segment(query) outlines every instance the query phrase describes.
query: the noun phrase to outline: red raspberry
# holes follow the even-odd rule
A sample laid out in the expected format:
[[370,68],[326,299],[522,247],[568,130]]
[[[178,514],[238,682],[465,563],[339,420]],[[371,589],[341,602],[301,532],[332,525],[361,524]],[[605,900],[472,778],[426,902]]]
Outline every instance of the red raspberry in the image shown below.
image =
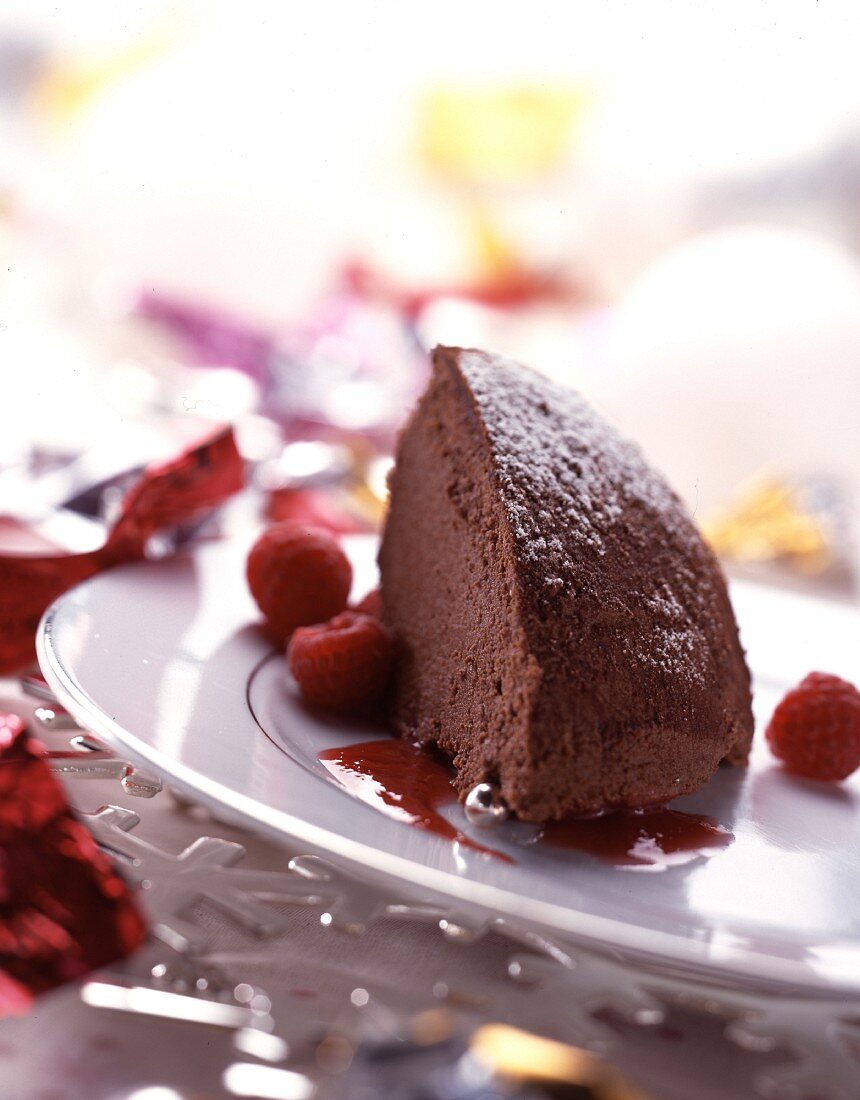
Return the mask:
[[297,629],[290,640],[287,652],[288,664],[303,697],[310,704],[338,713],[350,715],[366,712],[382,699],[391,667],[392,645],[389,633],[379,621],[371,616],[347,610],[326,623]]
[[277,643],[284,644],[296,627],[325,621],[345,608],[351,584],[352,574],[350,563],[334,538],[326,533],[285,521],[269,527],[257,540],[250,552],[247,563],[247,579],[252,594],[266,620],[266,630]]
[[382,619],[382,597],[380,588],[374,588],[367,593],[356,605],[355,603],[353,610],[360,613],[370,615],[378,619]]
[[826,673],[812,672],[795,688],[787,693],[775,710],[765,735],[773,753],[794,773],[806,777],[825,780],[842,780],[860,766],[860,693],[851,683]]

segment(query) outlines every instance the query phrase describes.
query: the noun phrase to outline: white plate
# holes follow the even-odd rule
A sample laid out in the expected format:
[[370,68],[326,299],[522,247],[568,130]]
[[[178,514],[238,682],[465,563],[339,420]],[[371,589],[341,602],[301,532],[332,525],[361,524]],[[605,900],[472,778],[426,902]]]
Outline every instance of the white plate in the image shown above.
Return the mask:
[[[270,653],[255,626],[256,614],[244,584],[244,561],[250,539],[202,546],[192,557],[125,567],[98,576],[64,595],[45,615],[38,638],[40,664],[49,683],[77,720],[205,803],[257,829],[440,894],[464,911],[474,905],[548,929],[684,963],[809,985],[860,987],[860,775],[839,786],[793,780],[770,759],[761,732],[780,693],[814,667],[860,680],[860,615],[849,607],[737,582],[732,592],[756,681],[757,744],[749,770],[722,769],[703,791],[672,804],[677,809],[711,815],[734,833],[733,843],[658,873],[613,866],[587,854],[522,843],[524,827],[510,822],[490,834],[469,828],[458,805],[444,812],[473,838],[510,854],[515,862],[506,864],[389,817],[349,795],[317,761],[319,751],[372,737],[367,731],[314,719],[298,705],[283,662]],[[374,540],[349,540],[359,595],[375,583]]]

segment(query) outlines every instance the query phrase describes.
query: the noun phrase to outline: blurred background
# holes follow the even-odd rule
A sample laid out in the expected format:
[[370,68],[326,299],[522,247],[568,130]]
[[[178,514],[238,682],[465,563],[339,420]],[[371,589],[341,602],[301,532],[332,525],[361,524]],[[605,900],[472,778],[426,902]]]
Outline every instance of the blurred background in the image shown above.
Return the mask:
[[370,528],[379,521],[386,467],[397,427],[426,378],[426,350],[438,341],[481,346],[521,359],[577,388],[641,444],[684,495],[710,538],[733,568],[846,595],[856,591],[860,439],[860,9],[851,2],[668,2],[394,3],[165,2],[55,4],[6,0],[0,11],[0,366],[4,422],[0,443],[0,507],[6,548],[38,538],[81,549],[93,530],[46,524],[58,507],[180,446],[214,420],[234,421],[266,514],[311,519],[341,531]]

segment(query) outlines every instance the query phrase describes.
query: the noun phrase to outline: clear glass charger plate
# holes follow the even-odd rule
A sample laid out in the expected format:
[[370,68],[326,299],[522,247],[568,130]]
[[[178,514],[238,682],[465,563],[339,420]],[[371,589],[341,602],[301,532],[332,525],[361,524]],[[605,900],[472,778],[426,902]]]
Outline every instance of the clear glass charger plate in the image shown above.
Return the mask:
[[[37,641],[40,665],[50,686],[77,721],[219,815],[380,880],[400,885],[427,901],[440,898],[452,912],[489,912],[547,935],[568,936],[669,964],[711,971],[715,977],[785,982],[811,989],[860,990],[860,774],[838,786],[793,779],[772,760],[763,741],[763,727],[781,694],[814,667],[860,681],[860,613],[846,605],[736,581],[732,594],[754,678],[757,741],[749,769],[722,769],[701,792],[675,801],[671,808],[714,818],[731,832],[730,842],[675,864],[618,866],[586,853],[553,848],[515,821],[489,832],[469,826],[459,804],[441,811],[467,836],[510,857],[508,863],[385,815],[349,793],[319,761],[319,752],[380,736],[380,731],[311,716],[299,703],[285,667],[254,625],[257,616],[243,579],[250,537],[203,545],[186,557],[122,567],[96,577],[65,594],[44,614]],[[375,539],[347,539],[358,596],[375,585]]]

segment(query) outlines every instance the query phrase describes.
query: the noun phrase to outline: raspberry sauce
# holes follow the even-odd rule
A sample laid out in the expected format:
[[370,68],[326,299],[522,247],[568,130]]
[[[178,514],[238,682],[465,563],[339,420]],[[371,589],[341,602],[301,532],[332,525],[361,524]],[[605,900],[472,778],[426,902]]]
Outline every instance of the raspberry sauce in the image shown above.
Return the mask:
[[707,816],[663,808],[650,810],[616,812],[589,819],[573,819],[548,824],[543,830],[542,841],[551,846],[587,853],[615,866],[651,870],[660,870],[685,864],[712,851],[726,847],[733,841],[733,833]]
[[456,793],[451,783],[451,772],[443,763],[406,741],[395,739],[382,739],[326,750],[319,754],[319,760],[348,792],[394,819],[418,827],[463,846],[511,862],[508,856],[473,841],[460,831],[439,812],[440,807],[456,802]]
[[[457,800],[450,768],[432,755],[403,740],[386,738],[325,750],[318,755],[321,763],[349,793],[396,820],[425,830],[450,841],[512,863],[509,856],[472,841],[438,811]],[[539,837],[542,845],[590,854],[617,868],[657,871],[684,864],[728,846],[734,838],[731,832],[708,816],[664,809],[614,812],[590,819],[571,819],[546,825]]]

